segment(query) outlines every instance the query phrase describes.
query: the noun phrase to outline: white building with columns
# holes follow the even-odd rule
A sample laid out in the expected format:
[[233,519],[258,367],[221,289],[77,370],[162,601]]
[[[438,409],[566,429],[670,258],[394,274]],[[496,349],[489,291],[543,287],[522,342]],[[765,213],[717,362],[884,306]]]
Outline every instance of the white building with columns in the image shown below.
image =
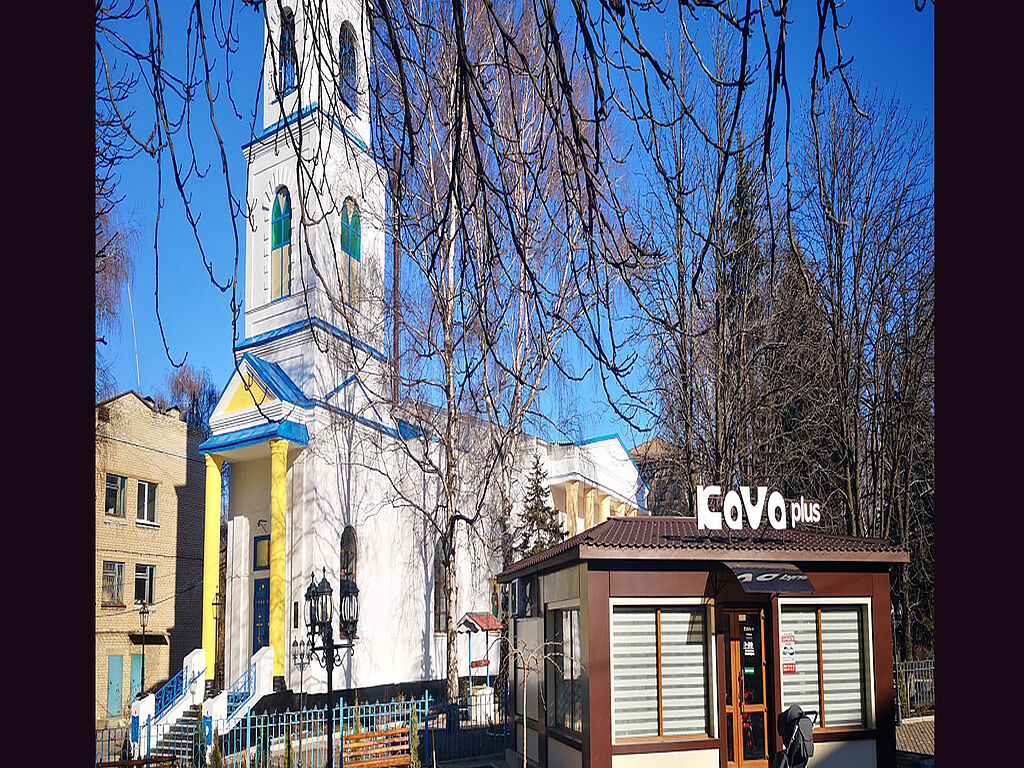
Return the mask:
[[[203,645],[206,680],[214,680],[215,610],[222,605],[225,616],[224,685],[243,677],[259,650],[271,647],[274,688],[298,691],[300,672],[291,661],[291,642],[305,638],[304,595],[312,574],[326,573],[336,592],[342,576],[353,576],[360,590],[358,637],[333,680],[338,690],[444,679],[446,644],[438,589],[438,536],[422,512],[438,505],[437,485],[415,462],[416,450],[437,450],[415,425],[400,417],[389,396],[392,369],[386,351],[385,257],[386,173],[369,154],[365,5],[354,0],[301,4],[284,0],[283,18],[276,3],[266,3],[266,34],[281,44],[267,45],[263,76],[263,129],[247,147],[249,205],[244,280],[244,338],[235,348],[237,366],[210,419],[213,436],[202,445],[207,475],[203,605]],[[536,451],[547,472],[552,502],[570,535],[613,516],[643,512],[646,488],[623,443],[614,435],[576,443],[551,443],[525,434],[520,442],[521,488]],[[447,612],[453,622],[468,613],[492,610],[491,579],[503,566],[490,551],[476,550],[464,536],[457,550],[458,604]],[[217,592],[221,470],[230,463],[226,595]],[[312,22],[302,14],[311,7],[318,8],[317,28],[330,30],[339,59],[329,65],[314,60]],[[303,675],[306,693],[326,691],[326,671],[315,663]],[[458,665],[462,677],[469,673],[468,650],[460,643]],[[296,146],[300,146],[312,179],[297,173]],[[498,649],[491,648],[491,676],[497,672]],[[337,287],[334,303],[323,288],[324,281]]]

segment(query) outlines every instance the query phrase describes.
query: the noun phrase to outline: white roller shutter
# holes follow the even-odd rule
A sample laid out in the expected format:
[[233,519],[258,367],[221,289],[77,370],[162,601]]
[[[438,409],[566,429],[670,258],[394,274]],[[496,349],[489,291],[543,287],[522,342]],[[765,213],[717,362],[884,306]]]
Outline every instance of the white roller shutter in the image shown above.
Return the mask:
[[780,634],[785,635],[790,634],[794,636],[796,653],[795,658],[796,668],[795,672],[782,673],[782,704],[783,710],[796,703],[805,711],[816,711],[820,710],[817,629],[816,608],[796,609],[787,607],[781,611]]
[[613,612],[612,629],[612,703],[614,715],[614,736],[616,740],[671,735],[690,735],[708,733],[708,687],[706,622],[703,608],[665,608],[661,610],[661,667],[663,732],[659,733],[658,710],[658,640],[656,608],[616,607]]
[[616,739],[658,736],[658,727],[656,632],[656,610],[651,608],[616,608],[613,613],[612,640],[614,735]]
[[[819,713],[818,725],[825,727],[860,727],[866,725],[865,706],[865,656],[863,642],[863,610],[856,606],[818,606],[803,608],[786,607],[781,611],[780,635],[794,635],[796,672],[782,672],[782,705],[784,709],[793,704]],[[820,612],[821,648],[818,647],[818,618]]]
[[864,725],[864,691],[863,658],[860,618],[861,610],[852,608],[825,608],[821,609],[822,662],[825,714],[823,723],[826,727],[859,726]]
[[688,609],[663,609],[661,614],[663,735],[694,734],[708,733],[708,695],[705,632],[703,611]]

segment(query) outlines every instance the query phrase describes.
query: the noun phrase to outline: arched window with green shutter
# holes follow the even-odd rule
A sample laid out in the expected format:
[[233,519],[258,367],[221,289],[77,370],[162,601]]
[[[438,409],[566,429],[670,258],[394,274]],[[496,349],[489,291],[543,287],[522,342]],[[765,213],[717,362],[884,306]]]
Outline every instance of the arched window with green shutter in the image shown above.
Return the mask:
[[271,301],[276,300],[290,295],[290,272],[291,210],[290,197],[287,189],[282,186],[278,190],[275,196],[272,214],[271,251]]
[[341,223],[341,257],[339,267],[342,299],[349,305],[358,309],[360,290],[361,238],[361,224],[357,205],[352,198],[347,198],[343,207]]

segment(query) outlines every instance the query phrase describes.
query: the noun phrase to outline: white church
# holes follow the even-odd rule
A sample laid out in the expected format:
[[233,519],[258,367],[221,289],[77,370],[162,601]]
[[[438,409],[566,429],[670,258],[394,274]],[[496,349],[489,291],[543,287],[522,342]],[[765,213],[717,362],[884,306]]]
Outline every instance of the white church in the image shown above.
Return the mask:
[[[237,366],[210,419],[212,435],[200,448],[207,462],[202,647],[187,657],[182,683],[208,714],[223,709],[223,693],[245,681],[261,691],[326,692],[326,671],[315,661],[302,673],[292,660],[292,642],[306,639],[304,596],[312,575],[327,577],[337,595],[340,578],[354,578],[360,592],[357,636],[332,677],[335,691],[443,680],[446,674],[446,621],[494,611],[493,576],[503,568],[498,556],[461,535],[456,553],[457,605],[446,607],[437,533],[423,512],[438,506],[437,482],[420,470],[416,452],[438,450],[391,397],[392,368],[387,345],[385,282],[386,171],[369,154],[365,4],[349,0],[326,0],[316,28],[331,30],[339,59],[328,67],[311,55],[313,31],[301,5],[285,1],[283,17],[277,3],[266,3],[266,33],[281,44],[265,45],[261,131],[246,147],[250,220],[246,232],[243,339],[235,347]],[[552,501],[568,536],[616,515],[645,514],[646,487],[620,438],[614,435],[572,443],[552,443],[524,434],[518,444],[519,493],[537,452],[542,460]],[[458,674],[498,674],[499,648],[458,642]],[[226,588],[218,589],[221,472],[229,463]],[[136,716],[173,718],[181,706],[148,698],[135,706]],[[318,177],[297,179],[294,146],[300,146]],[[216,660],[216,611],[225,618],[224,657]],[[213,691],[214,669],[223,663],[224,691]],[[323,282],[339,287],[342,307],[328,298]],[[300,225],[300,195],[309,225]]]

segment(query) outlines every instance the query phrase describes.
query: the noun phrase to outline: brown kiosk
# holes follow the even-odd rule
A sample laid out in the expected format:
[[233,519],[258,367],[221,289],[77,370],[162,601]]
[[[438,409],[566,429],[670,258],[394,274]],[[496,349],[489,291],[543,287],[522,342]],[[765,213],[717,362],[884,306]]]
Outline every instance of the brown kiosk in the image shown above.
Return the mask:
[[895,735],[889,567],[909,557],[883,540],[832,535],[807,528],[710,531],[698,530],[694,519],[640,516],[612,518],[541,553],[513,564],[497,578],[509,587],[514,746],[506,755],[509,766],[521,766],[524,745],[529,764],[547,768],[767,768],[771,756],[783,746],[775,724],[778,713],[794,703],[816,714],[814,768],[895,767]]

